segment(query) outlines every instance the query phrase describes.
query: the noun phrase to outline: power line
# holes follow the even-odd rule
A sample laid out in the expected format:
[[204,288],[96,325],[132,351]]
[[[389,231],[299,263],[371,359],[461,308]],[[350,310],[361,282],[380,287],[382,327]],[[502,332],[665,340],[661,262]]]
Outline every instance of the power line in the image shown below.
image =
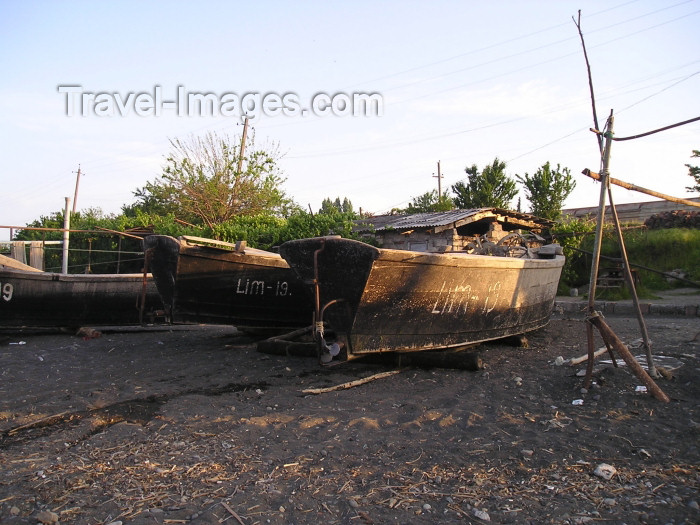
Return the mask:
[[612,141],[624,141],[631,140],[644,137],[664,131],[685,125],[693,122],[700,121],[700,116],[684,121],[680,122],[660,128],[647,132],[627,137],[612,137]]

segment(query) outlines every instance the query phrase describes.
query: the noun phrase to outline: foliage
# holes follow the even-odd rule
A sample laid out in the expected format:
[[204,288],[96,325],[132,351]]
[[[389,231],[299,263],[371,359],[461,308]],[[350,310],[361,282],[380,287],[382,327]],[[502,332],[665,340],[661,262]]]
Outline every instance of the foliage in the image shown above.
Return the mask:
[[479,173],[477,165],[465,168],[468,178],[467,184],[461,181],[452,186],[452,190],[456,195],[453,202],[458,209],[469,209],[485,207],[492,207],[508,209],[511,201],[518,193],[516,182],[505,174],[506,163],[496,158],[492,164],[487,166]]
[[312,214],[298,209],[287,218],[276,218],[264,215],[249,217],[238,217],[217,226],[210,231],[204,231],[206,236],[230,242],[245,240],[251,246],[262,249],[270,250],[289,240],[329,235],[340,235],[347,238],[360,238],[353,232],[354,220],[358,217],[353,213],[330,210],[325,213]]
[[[115,234],[110,232],[126,230],[133,226],[125,222],[123,216],[104,215],[99,209],[89,209],[71,215],[70,230],[84,230],[70,232],[68,268],[69,273],[135,273],[143,270],[143,250],[141,240]],[[64,234],[60,231],[32,230],[25,229],[19,231],[15,236],[16,240],[62,241]],[[60,272],[62,267],[62,244],[45,244],[45,271]],[[63,228],[63,212],[59,211],[28,224],[27,227],[59,229]]]
[[264,249],[268,249],[281,243],[283,237],[282,233],[286,224],[286,220],[282,218],[262,214],[253,216],[237,216],[223,223],[218,224],[210,229],[206,229],[203,236],[205,237],[217,239],[232,243],[241,240],[245,240],[249,246]]
[[418,197],[414,197],[412,201],[404,211],[407,213],[412,214],[430,212],[450,211],[454,207],[452,199],[445,192],[439,199],[437,190],[432,190]]
[[352,214],[354,211],[352,203],[347,197],[341,202],[339,197],[336,197],[335,201],[333,201],[329,198],[325,198],[322,203],[319,213],[329,213],[334,211],[338,211],[342,213],[348,213]]
[[[687,274],[687,278],[695,282],[700,282],[700,236],[700,229],[678,228],[655,230],[639,229],[629,230],[624,233],[626,251],[631,264],[638,264],[658,271],[667,272],[677,269],[681,269]],[[663,289],[669,287],[669,282],[660,274],[640,269],[638,271],[643,285],[650,289]],[[616,241],[613,249],[608,252],[615,256],[619,256],[619,249]],[[678,281],[671,281],[672,286],[684,285]]]
[[[263,213],[279,216],[287,216],[295,206],[282,190],[281,185],[285,180],[277,164],[279,155],[275,149],[256,149],[252,137],[246,146],[248,152],[244,159],[240,159],[239,141],[211,132],[202,137],[191,137],[188,141],[171,140],[171,150],[160,177],[134,192],[138,203],[123,209],[125,214],[132,215],[138,210],[152,214],[172,214],[190,223],[205,225],[210,228],[238,216],[254,216]],[[239,172],[239,163],[244,168]]]
[[517,180],[525,187],[525,194],[531,206],[530,212],[539,217],[557,221],[561,216],[561,212],[564,202],[574,189],[576,184],[568,168],[561,168],[559,163],[554,171],[550,166],[550,162],[546,162],[531,176],[526,172],[524,176],[516,175]]
[[564,287],[578,287],[587,283],[590,277],[588,259],[584,253],[580,251],[584,239],[589,238],[596,228],[595,221],[587,219],[577,219],[566,216],[554,225],[550,231],[554,242],[558,243],[562,246],[566,260],[560,282]]
[[[70,233],[69,273],[137,273],[143,270],[143,246],[141,240],[119,235],[113,232],[127,232],[133,228],[171,236],[191,235],[233,242],[244,240],[252,247],[269,250],[288,240],[334,234],[349,238],[361,238],[353,232],[354,221],[358,216],[353,212],[343,212],[334,208],[325,213],[313,214],[300,210],[295,211],[285,218],[262,214],[251,216],[236,216],[211,228],[184,224],[172,215],[148,214],[136,209],[133,216],[103,216],[98,209],[71,215],[71,230],[84,230]],[[41,231],[24,229],[17,232],[14,240],[34,240],[59,241],[63,239],[61,231]],[[60,244],[46,246],[45,270],[60,272],[62,264],[62,249]],[[62,229],[63,225],[63,212],[56,212],[33,223],[27,227]]]
[[[694,179],[695,183],[693,186],[686,187],[687,190],[691,192],[700,192],[700,166],[694,166],[690,164],[686,164],[686,167],[688,167],[689,171],[688,175]],[[693,150],[691,158],[695,158],[700,157],[700,150]]]
[[[639,297],[650,297],[654,291],[684,285],[676,280],[669,280],[659,272],[668,272],[679,269],[686,273],[688,279],[695,282],[700,282],[700,230],[687,228],[677,228],[658,230],[649,230],[645,228],[632,228],[623,231],[625,247],[631,267],[635,269],[640,281],[637,290]],[[587,286],[589,282],[594,239],[595,221],[568,220],[558,223],[552,230],[554,240],[562,244],[567,260],[561,277],[560,294],[570,287],[580,287]],[[622,256],[617,234],[612,226],[608,224],[604,229],[601,247],[601,269],[614,265]],[[614,292],[599,290],[598,296],[611,300],[631,297],[625,287]]]

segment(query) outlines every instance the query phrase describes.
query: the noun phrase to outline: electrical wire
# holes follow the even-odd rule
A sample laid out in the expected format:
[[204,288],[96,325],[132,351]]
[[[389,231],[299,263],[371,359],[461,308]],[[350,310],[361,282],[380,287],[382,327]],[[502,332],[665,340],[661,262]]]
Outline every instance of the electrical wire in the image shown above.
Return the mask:
[[624,141],[636,139],[648,136],[654,134],[681,126],[698,121],[700,121],[700,116],[694,118],[650,131],[632,136],[626,137],[612,137],[612,141]]

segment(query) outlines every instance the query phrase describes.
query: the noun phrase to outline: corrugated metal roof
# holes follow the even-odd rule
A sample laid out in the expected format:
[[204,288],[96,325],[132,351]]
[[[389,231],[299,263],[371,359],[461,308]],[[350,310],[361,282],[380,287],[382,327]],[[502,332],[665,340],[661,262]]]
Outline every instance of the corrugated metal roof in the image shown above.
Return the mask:
[[442,227],[457,223],[465,224],[471,222],[469,219],[483,218],[483,215],[497,215],[535,223],[542,226],[550,225],[550,221],[530,215],[509,210],[494,208],[479,208],[475,209],[463,209],[444,212],[435,212],[404,215],[384,215],[357,220],[355,230],[359,232],[391,230],[406,230],[420,228],[427,228]]

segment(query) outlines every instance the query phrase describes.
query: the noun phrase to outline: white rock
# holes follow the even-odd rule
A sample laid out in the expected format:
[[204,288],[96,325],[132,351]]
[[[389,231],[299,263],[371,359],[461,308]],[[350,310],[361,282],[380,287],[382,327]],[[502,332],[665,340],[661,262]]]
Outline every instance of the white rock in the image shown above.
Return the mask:
[[477,509],[473,509],[473,513],[476,518],[486,521],[490,521],[490,517],[488,513],[484,511]]
[[605,480],[610,480],[618,472],[614,467],[610,465],[605,463],[600,463],[595,469],[593,473],[596,476],[601,478]]

